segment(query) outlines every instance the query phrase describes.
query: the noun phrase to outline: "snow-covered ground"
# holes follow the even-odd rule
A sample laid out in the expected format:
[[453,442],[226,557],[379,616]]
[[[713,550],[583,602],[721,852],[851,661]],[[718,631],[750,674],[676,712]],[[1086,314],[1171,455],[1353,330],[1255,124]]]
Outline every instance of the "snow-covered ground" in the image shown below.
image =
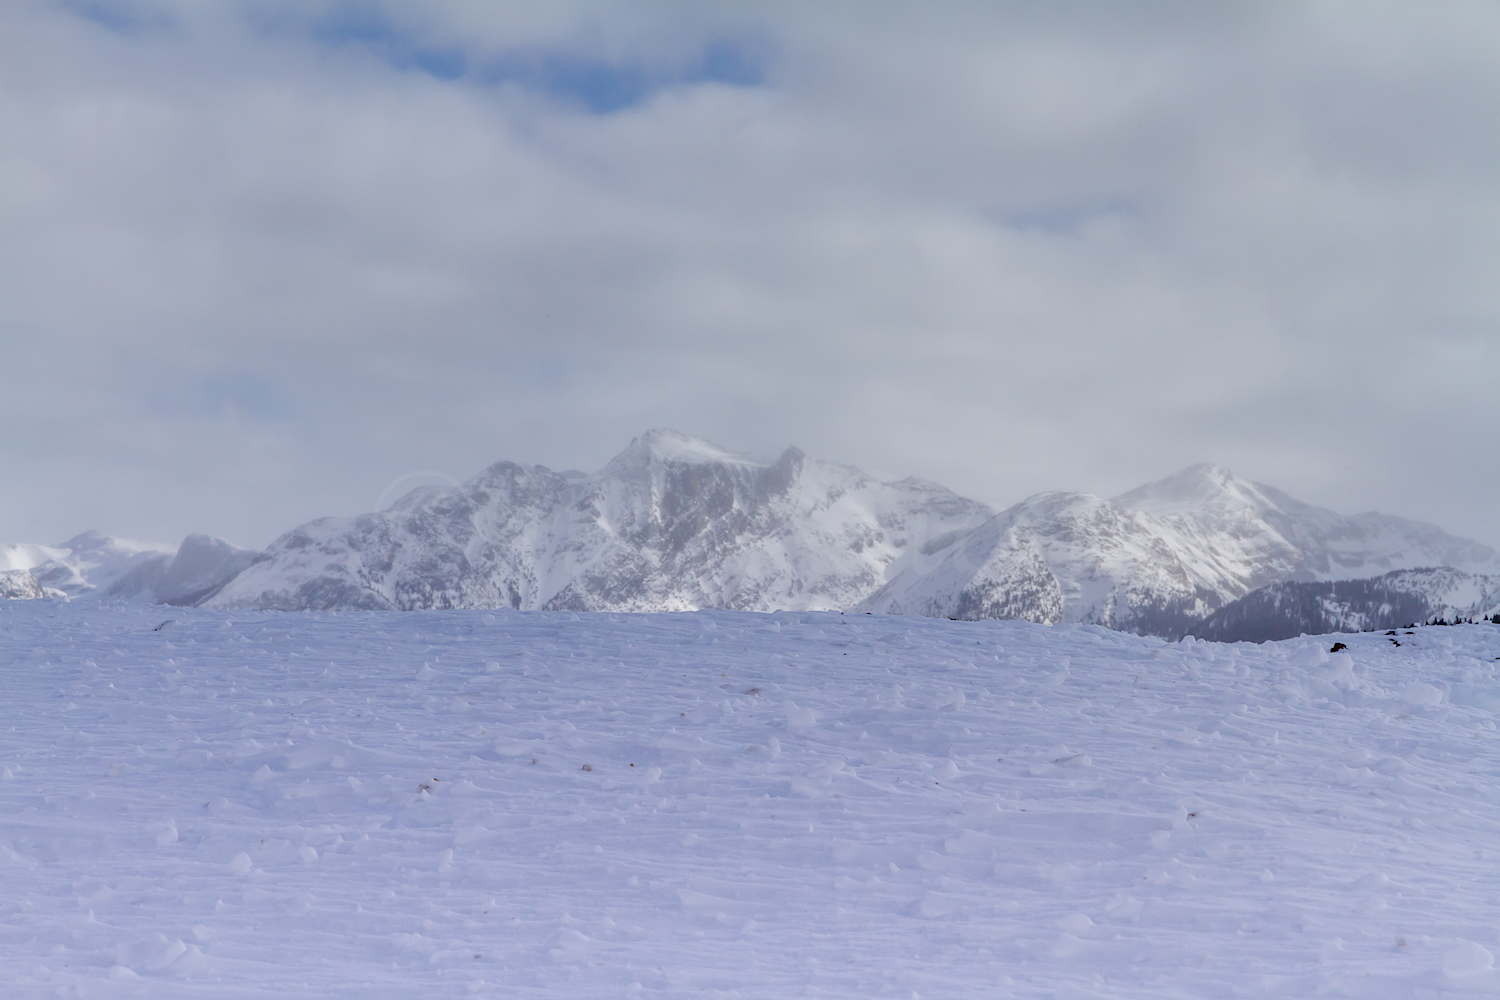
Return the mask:
[[1090,627],[805,613],[632,615],[490,612],[294,614],[15,600],[0,604],[0,876],[0,993],[7,997],[1113,997],[1492,996],[1500,987],[1492,956],[1500,952],[1500,626],[1432,627],[1393,637],[1368,634],[1254,645],[1174,644]]

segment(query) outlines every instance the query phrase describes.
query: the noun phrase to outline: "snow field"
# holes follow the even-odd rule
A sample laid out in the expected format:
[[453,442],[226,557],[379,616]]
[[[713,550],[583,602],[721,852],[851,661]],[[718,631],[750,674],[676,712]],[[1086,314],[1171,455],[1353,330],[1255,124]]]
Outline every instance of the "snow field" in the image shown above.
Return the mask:
[[0,714],[0,993],[8,997],[592,996],[1081,997],[1490,996],[1500,987],[1500,755],[1500,626],[1419,628],[1414,635],[1313,637],[1259,646],[1161,642],[1097,628],[816,613],[611,615],[467,612],[289,614],[23,601],[0,603],[0,662],[9,695]]

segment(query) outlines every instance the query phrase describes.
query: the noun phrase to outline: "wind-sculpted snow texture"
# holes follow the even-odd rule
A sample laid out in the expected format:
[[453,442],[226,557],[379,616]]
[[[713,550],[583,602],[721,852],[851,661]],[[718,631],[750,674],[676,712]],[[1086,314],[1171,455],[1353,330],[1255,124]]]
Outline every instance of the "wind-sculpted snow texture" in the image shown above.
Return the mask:
[[294,614],[155,609],[142,605],[31,601],[0,604],[0,666],[8,692],[0,732],[0,977],[6,997],[854,997],[1491,997],[1500,986],[1500,872],[1492,858],[1500,814],[1500,626],[1420,627],[1397,648],[1380,635],[1341,636],[1349,650],[1330,655],[1331,636],[1257,645],[1162,641],[1086,626],[801,613],[636,615],[488,612]]
[[1340,579],[1393,569],[1440,565],[1483,570],[1500,569],[1500,554],[1478,543],[1450,536],[1433,526],[1373,513],[1346,517],[1296,500],[1270,487],[1243,481],[1217,466],[1201,465],[1109,500],[1078,493],[1044,493],[1000,513],[951,549],[931,572],[897,576],[857,608],[876,612],[944,616],[962,619],[1013,617],[1039,622],[1090,622],[1139,633],[1176,637],[1192,631],[1206,615],[1253,590],[1275,581]]
[[264,561],[243,573],[209,602],[214,606],[284,609],[486,608],[647,611],[718,607],[750,610],[847,608],[878,587],[907,550],[969,529],[989,516],[991,509],[921,480],[882,483],[852,468],[808,458],[793,448],[771,463],[755,462],[686,436],[660,431],[646,434],[594,476],[565,476],[540,467],[498,463],[459,488],[418,490],[384,513],[312,522],[276,540]]
[[1449,568],[1397,571],[1370,579],[1312,583],[1276,583],[1257,590],[1224,607],[1193,628],[1194,635],[1218,641],[1264,641],[1310,634],[1388,630],[1414,623],[1490,617],[1500,612],[1500,576],[1471,574]]

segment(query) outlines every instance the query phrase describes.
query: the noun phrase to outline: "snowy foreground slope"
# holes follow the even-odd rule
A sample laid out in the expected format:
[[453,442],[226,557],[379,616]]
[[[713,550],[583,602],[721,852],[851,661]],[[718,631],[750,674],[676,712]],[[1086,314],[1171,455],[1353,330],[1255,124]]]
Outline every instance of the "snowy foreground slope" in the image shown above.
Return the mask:
[[1404,636],[1342,635],[1350,649],[1330,656],[1328,637],[1231,646],[1141,638],[1100,628],[817,613],[612,615],[494,612],[295,614],[18,600],[0,605],[0,664],[8,692],[0,722],[0,993],[7,997],[1119,997],[1492,997],[1500,938],[1500,626],[1431,627]]

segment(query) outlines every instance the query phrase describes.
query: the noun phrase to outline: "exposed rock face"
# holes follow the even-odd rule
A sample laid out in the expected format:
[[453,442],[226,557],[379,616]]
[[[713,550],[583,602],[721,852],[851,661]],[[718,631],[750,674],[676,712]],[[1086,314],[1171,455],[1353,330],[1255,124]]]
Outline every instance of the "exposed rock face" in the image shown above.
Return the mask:
[[0,570],[0,600],[29,599],[40,599],[47,596],[43,588],[29,570],[16,569],[18,570]]
[[1239,480],[1222,468],[1202,464],[1108,500],[1080,493],[1042,493],[998,514],[945,554],[932,570],[895,577],[859,606],[860,610],[947,616],[957,618],[1017,617],[1040,622],[1088,622],[1145,634],[1179,637],[1219,608],[1261,586],[1283,580],[1325,580],[1401,568],[1438,564],[1478,569],[1500,568],[1500,554],[1478,543],[1453,537],[1430,525],[1372,513],[1347,517],[1300,502],[1272,488]]
[[1392,629],[1437,620],[1476,619],[1500,614],[1500,576],[1473,574],[1446,567],[1396,571],[1373,578],[1322,582],[1279,582],[1260,588],[1229,604],[1192,627],[1192,635],[1216,641],[1271,641],[1303,635]]
[[772,463],[757,462],[672,431],[646,433],[592,477],[565,476],[543,468],[499,462],[459,488],[417,490],[383,513],[311,522],[281,537],[267,550],[265,562],[252,566],[208,602],[212,606],[292,609],[500,607],[592,611],[653,611],[721,607],[748,610],[820,610],[849,608],[901,568],[903,556],[938,536],[958,537],[990,516],[990,508],[918,479],[886,484],[848,467],[811,459],[793,447]]

